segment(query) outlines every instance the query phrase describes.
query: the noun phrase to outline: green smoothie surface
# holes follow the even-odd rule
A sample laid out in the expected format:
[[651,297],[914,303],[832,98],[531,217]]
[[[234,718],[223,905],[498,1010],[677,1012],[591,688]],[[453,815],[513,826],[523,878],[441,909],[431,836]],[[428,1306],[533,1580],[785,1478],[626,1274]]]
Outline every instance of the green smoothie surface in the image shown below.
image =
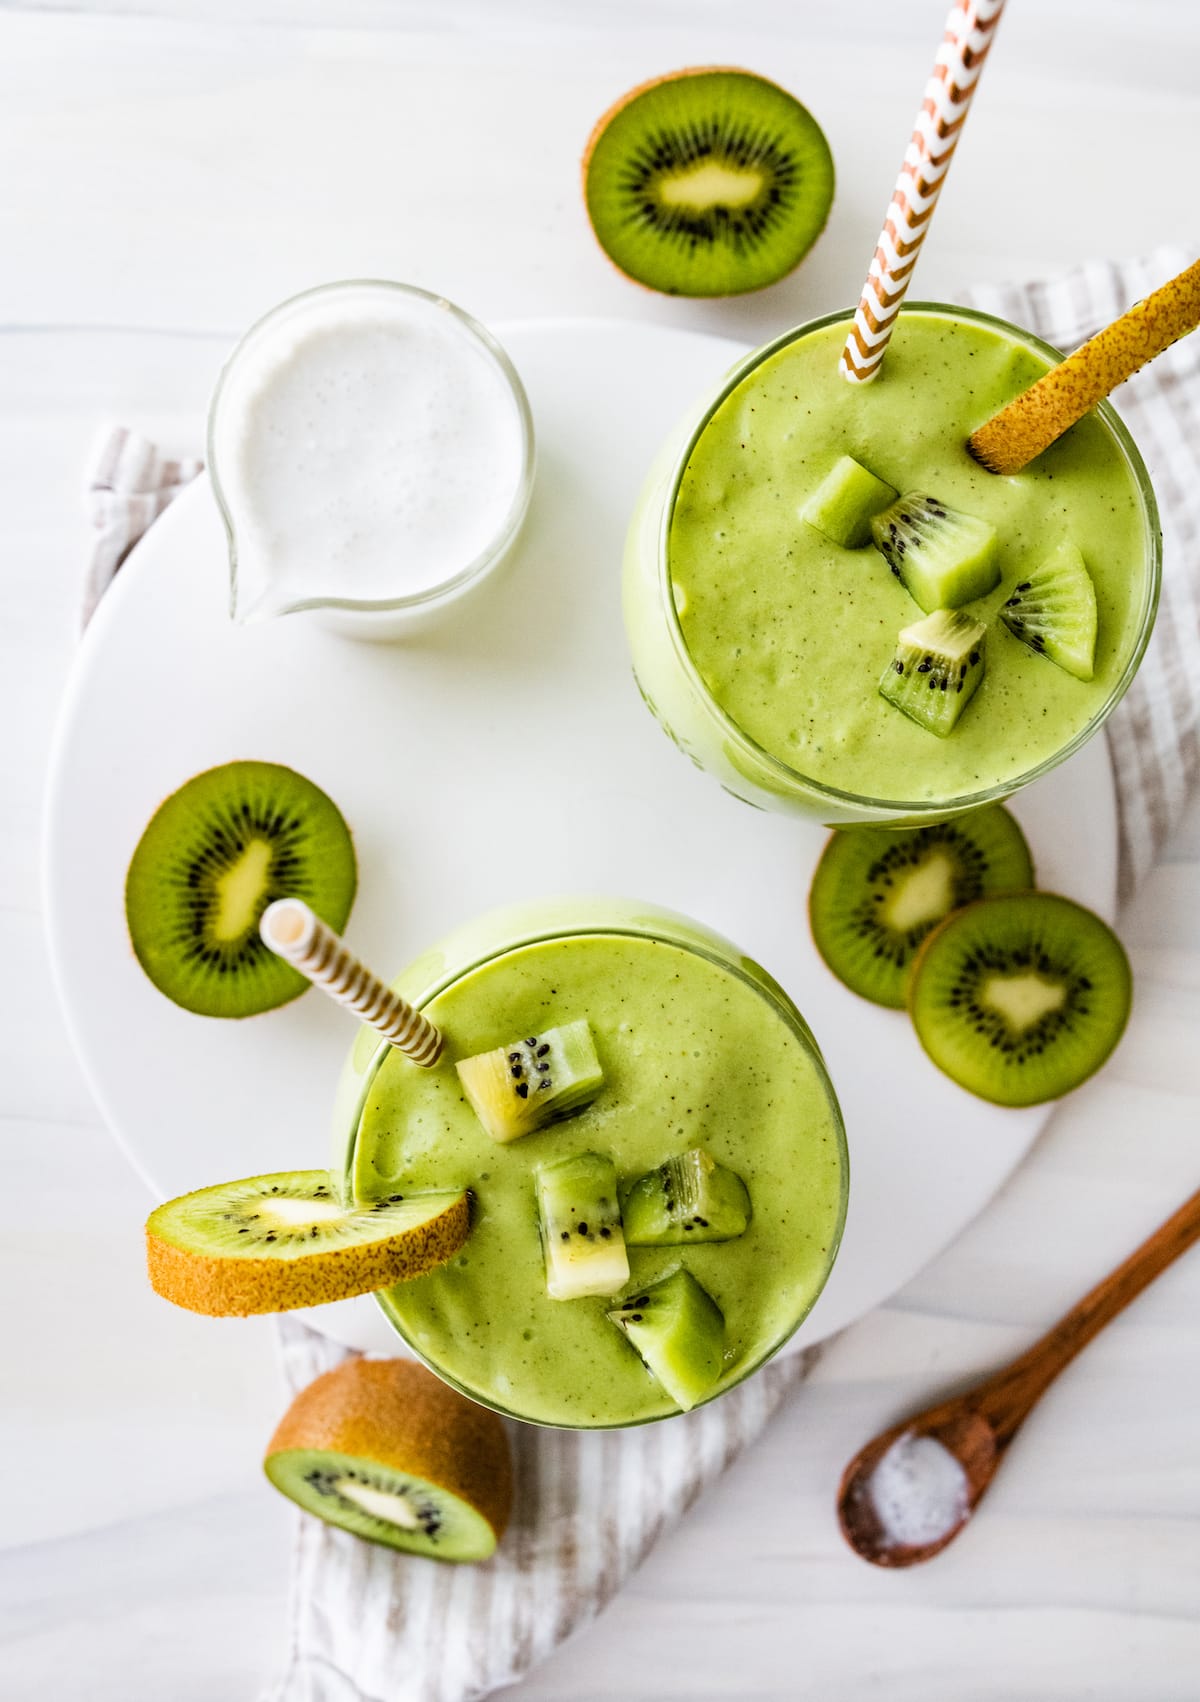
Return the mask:
[[[838,374],[845,322],[827,325],[783,347],[752,370],[717,408],[693,448],[677,492],[669,532],[669,570],[685,645],[709,692],[734,723],[767,753],[818,784],[861,797],[918,802],[954,800],[1013,782],[1067,745],[1099,711],[1117,686],[1137,643],[1147,570],[1144,512],[1133,472],[1103,420],[1090,414],[1017,477],[997,478],[975,463],[965,448],[970,432],[1033,382],[1050,364],[1041,354],[995,328],[943,313],[917,310],[900,315],[878,378],[854,385]],[[986,670],[981,686],[948,738],[932,735],[877,695],[900,630],[924,615],[875,548],[841,549],[798,517],[805,502],[844,453],[902,492],[921,491],[991,523],[999,534],[1001,580],[992,593],[964,607],[987,623]],[[1100,617],[1094,679],[1082,683],[1011,635],[996,616],[1013,590],[1065,538],[1079,545],[1095,586]]]
[[[424,1070],[392,1051],[368,1088],[355,1153],[354,1185],[361,1196],[466,1186],[474,1190],[473,1225],[467,1244],[448,1265],[388,1292],[385,1305],[412,1345],[450,1380],[489,1403],[540,1423],[604,1427],[648,1420],[677,1410],[618,1327],[607,1320],[616,1298],[551,1299],[547,1296],[533,1169],[546,1160],[591,1150],[612,1156],[622,1186],[696,1144],[741,1175],[751,1193],[752,1221],[743,1236],[723,1243],[629,1249],[630,1293],[683,1264],[712,1295],[726,1318],[725,1368],[719,1389],[739,1380],[792,1332],[821,1288],[840,1234],[847,1178],[839,1118],[814,1054],[774,1001],[739,975],[695,951],[641,937],[599,932],[520,946],[464,974],[422,1008],[447,1036],[443,1060]],[[503,1146],[490,1140],[465,1100],[452,1061],[584,1016],[590,1024],[606,1079],[595,1102],[574,1117]]]

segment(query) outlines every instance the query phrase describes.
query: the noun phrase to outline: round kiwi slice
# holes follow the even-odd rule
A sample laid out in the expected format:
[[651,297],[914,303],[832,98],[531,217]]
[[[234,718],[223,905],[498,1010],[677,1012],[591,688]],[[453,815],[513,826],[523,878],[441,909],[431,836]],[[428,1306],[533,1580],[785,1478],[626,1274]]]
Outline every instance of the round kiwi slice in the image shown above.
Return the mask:
[[142,834],[128,869],[125,894],[127,922],[134,952],[152,982],[175,1003],[194,1013],[238,1019],[282,1005],[306,990],[308,981],[263,945],[258,924],[267,904],[284,897],[301,898],[336,931],[343,929],[358,884],[354,848],[347,825],[328,795],[291,768],[264,762],[238,761],[198,774],[163,802]]
[[924,939],[950,913],[985,896],[1032,887],[1035,876],[1028,846],[1015,819],[1001,806],[990,806],[951,821],[917,829],[897,831],[857,827],[833,832],[817,866],[809,896],[810,921],[815,944],[830,969],[853,991],[880,1005],[903,1009],[912,960]]
[[358,1358],[320,1376],[296,1397],[268,1445],[264,1466],[271,1483],[301,1508],[358,1536],[405,1551],[447,1561],[474,1561],[490,1557],[503,1534],[511,1511],[513,1484],[511,1457],[503,1420],[449,1388],[423,1367],[407,1361]]
[[810,112],[787,91],[755,74],[732,68],[697,68],[654,80],[631,91],[601,118],[588,143],[583,164],[585,201],[596,238],[610,259],[633,280],[658,291],[685,296],[725,296],[758,289],[777,281],[801,261],[826,223],[834,193],[834,166],[826,138]]
[[465,1190],[391,1196],[367,1203],[342,1205],[326,1170],[269,1174],[217,1185],[165,1202],[150,1215],[146,1227],[149,1278],[156,1292],[183,1308],[214,1316],[245,1316],[317,1305],[384,1288],[420,1275],[454,1255],[466,1240],[470,1226],[470,1198]]
[[984,899],[955,913],[930,935],[915,959],[909,989],[909,1008],[920,1043],[943,1072],[978,1096],[1006,1106],[1030,1105],[1057,1098],[1080,1084],[1106,1060],[1120,1038],[1130,1010],[1132,985],[1129,963],[1119,940],[1102,920],[1073,901],[1047,893],[1019,893]]

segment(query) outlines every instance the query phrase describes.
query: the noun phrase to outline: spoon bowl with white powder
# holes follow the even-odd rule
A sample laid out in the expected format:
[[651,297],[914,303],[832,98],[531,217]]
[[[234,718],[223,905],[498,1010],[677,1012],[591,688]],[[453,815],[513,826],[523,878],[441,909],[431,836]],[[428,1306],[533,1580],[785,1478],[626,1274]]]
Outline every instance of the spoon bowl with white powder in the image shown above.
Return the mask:
[[1019,1358],[962,1394],[890,1428],[869,1442],[845,1467],[837,1499],[838,1518],[847,1541],[863,1559],[885,1568],[904,1568],[932,1558],[950,1544],[973,1515],[1017,1431],[1049,1385],[1094,1336],[1200,1237],[1200,1195],[1198,1191]]

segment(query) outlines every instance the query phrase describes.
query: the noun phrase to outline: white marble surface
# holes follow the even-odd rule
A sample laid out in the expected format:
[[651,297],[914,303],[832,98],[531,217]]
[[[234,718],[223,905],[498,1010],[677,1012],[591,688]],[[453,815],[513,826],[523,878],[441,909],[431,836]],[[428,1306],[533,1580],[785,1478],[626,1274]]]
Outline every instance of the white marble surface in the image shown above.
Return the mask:
[[[146,1291],[141,1268],[142,1189],[99,1122],[63,1035],[41,941],[38,808],[51,725],[71,657],[81,539],[80,468],[96,425],[114,415],[191,447],[215,364],[234,331],[277,297],[336,273],[394,274],[441,289],[485,317],[595,311],[756,335],[856,290],[945,8],[943,0],[861,0],[857,6],[759,0],[747,28],[714,0],[492,0],[146,0],[133,11],[67,1],[0,9],[0,496],[5,606],[0,628],[2,937],[10,972],[0,999],[0,1100],[10,1205],[0,1246],[6,1350],[0,1369],[0,1694],[6,1702],[238,1702],[255,1696],[282,1649],[289,1510],[261,1482],[256,1459],[280,1409],[268,1324],[210,1323],[167,1308]],[[1112,1065],[1059,1112],[1031,1160],[981,1220],[894,1302],[837,1342],[787,1414],[658,1551],[610,1612],[517,1692],[530,1700],[716,1696],[1193,1702],[1200,1656],[1199,1260],[1178,1265],[1078,1363],[1029,1424],[975,1527],[935,1566],[905,1576],[874,1573],[843,1550],[831,1509],[843,1457],[878,1427],[1018,1349],[1200,1182],[1200,807],[1122,924],[1139,982],[1133,1025]],[[920,270],[920,293],[937,294],[975,277],[1040,272],[1098,251],[1197,241],[1190,180],[1200,138],[1200,16],[1188,0],[1013,0]],[[826,125],[840,170],[839,202],[823,243],[795,278],[741,304],[670,304],[628,287],[592,250],[577,195],[576,156],[594,115],[630,82],[679,63],[744,62],[793,86]]]

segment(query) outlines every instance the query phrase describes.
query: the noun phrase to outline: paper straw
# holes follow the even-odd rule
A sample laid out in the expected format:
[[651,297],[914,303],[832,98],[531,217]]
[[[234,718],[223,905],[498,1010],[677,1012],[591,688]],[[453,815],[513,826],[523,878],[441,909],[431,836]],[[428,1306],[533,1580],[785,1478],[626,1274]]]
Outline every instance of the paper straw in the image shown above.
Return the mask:
[[438,1029],[355,958],[343,942],[302,900],[284,899],[268,905],[260,921],[260,932],[265,944],[338,1002],[354,1012],[419,1066],[431,1067],[441,1055],[444,1037]]
[[970,435],[968,447],[975,458],[991,472],[1008,476],[1020,471],[1103,398],[1176,341],[1200,327],[1200,259],[1105,328]]
[[849,382],[867,382],[876,376],[910,281],[1005,0],[958,0],[948,17],[943,41],[938,51],[851,328],[841,356],[841,373]]

